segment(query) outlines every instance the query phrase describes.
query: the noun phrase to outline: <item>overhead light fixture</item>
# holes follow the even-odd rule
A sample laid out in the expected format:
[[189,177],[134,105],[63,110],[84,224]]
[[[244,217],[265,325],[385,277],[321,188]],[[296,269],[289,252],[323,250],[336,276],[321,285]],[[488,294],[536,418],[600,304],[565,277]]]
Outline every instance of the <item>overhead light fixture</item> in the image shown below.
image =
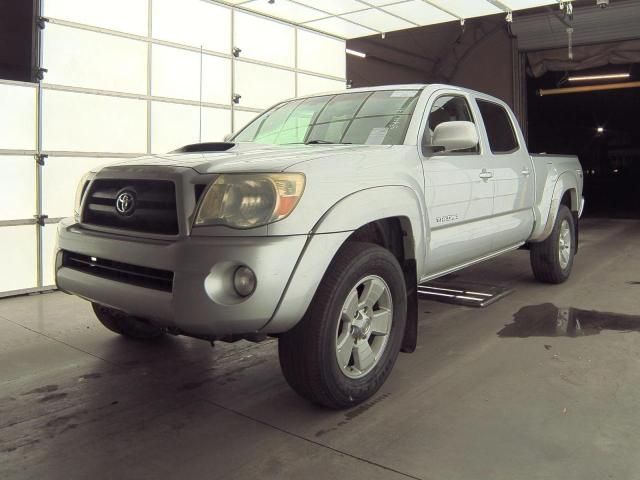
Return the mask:
[[366,58],[366,53],[360,52],[355,50],[347,49],[346,48],[346,53],[348,54],[362,58]]
[[629,78],[631,73],[615,73],[613,74],[592,75],[584,76],[572,76],[568,78],[568,81],[579,81],[602,80],[627,78]]

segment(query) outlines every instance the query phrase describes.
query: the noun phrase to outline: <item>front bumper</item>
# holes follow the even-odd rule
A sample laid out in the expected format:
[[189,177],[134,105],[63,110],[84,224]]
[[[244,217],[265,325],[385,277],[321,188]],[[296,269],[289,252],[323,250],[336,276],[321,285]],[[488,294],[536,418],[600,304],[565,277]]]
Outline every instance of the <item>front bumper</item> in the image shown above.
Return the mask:
[[[56,284],[62,290],[149,320],[155,323],[187,334],[209,336],[252,333],[260,330],[274,315],[309,236],[305,235],[278,237],[185,237],[172,242],[100,233],[84,229],[71,218],[60,222],[58,233],[58,251],[56,263]],[[116,262],[173,272],[173,287],[171,291],[163,291],[109,279],[62,265],[62,250]],[[256,273],[257,287],[251,296],[244,298],[235,295],[232,288],[232,274],[239,265],[246,265]]]

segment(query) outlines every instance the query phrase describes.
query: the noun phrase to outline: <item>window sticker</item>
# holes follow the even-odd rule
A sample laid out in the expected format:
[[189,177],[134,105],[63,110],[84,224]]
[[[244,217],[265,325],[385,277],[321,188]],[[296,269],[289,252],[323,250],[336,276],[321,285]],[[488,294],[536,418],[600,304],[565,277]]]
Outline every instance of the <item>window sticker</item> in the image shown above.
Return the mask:
[[411,98],[415,96],[417,92],[416,91],[406,90],[397,90],[399,91],[395,91],[389,96],[392,98]]
[[390,129],[382,127],[373,128],[370,133],[365,143],[369,145],[382,145],[389,130]]

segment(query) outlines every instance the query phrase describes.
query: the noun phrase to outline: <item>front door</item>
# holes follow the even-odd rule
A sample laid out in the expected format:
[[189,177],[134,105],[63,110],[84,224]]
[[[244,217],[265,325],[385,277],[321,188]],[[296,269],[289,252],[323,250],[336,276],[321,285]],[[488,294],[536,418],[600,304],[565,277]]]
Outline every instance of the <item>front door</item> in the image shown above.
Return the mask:
[[492,179],[493,173],[483,153],[485,147],[482,141],[472,149],[445,153],[438,152],[431,148],[431,136],[436,126],[443,122],[454,121],[469,121],[478,125],[470,105],[470,98],[462,92],[439,91],[434,94],[427,107],[428,117],[422,133],[422,157],[425,179],[425,192],[431,235],[427,253],[427,274],[432,275],[463,264],[487,254],[491,252],[493,228],[491,221],[493,207],[494,185]]

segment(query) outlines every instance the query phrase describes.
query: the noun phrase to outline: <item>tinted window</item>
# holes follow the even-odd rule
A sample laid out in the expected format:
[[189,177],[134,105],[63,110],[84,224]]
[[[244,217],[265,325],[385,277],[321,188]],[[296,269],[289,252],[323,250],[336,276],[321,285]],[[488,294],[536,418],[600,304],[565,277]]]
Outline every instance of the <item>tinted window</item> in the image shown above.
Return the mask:
[[508,114],[502,106],[491,102],[480,100],[476,100],[487,132],[490,148],[493,153],[506,153],[514,151],[518,149],[518,142],[511,122]]
[[251,123],[233,139],[237,142],[250,142],[272,144],[323,143],[376,144],[398,145],[403,142],[412,115],[420,93],[420,90],[386,90],[371,92],[357,92],[295,100],[278,105]]
[[[466,121],[474,123],[472,115],[467,101],[464,97],[460,96],[445,95],[437,98],[432,105],[429,115],[427,124],[423,136],[423,146],[428,146],[432,145],[431,141],[435,128],[442,123],[452,121]],[[470,149],[462,150],[462,152],[479,152],[479,147],[477,144],[476,147]]]

